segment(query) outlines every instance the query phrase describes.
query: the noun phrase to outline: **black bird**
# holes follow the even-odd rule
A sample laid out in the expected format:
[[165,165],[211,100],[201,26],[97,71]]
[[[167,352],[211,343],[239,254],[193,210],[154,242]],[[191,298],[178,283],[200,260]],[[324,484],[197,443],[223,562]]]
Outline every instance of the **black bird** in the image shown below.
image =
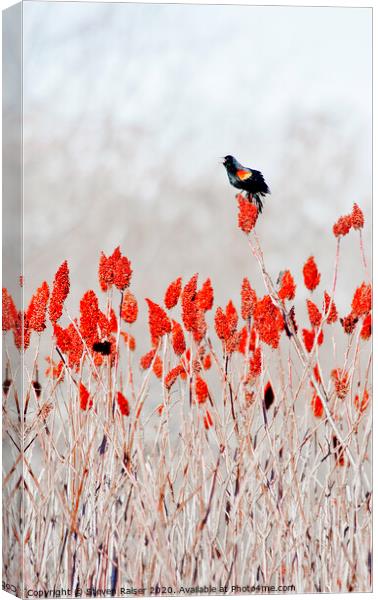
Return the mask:
[[251,169],[242,165],[231,155],[226,155],[223,160],[223,165],[225,166],[230,183],[236,188],[245,191],[248,199],[255,202],[260,214],[262,212],[263,204],[262,199],[266,194],[270,194],[269,188],[265,181],[261,172],[256,170]]

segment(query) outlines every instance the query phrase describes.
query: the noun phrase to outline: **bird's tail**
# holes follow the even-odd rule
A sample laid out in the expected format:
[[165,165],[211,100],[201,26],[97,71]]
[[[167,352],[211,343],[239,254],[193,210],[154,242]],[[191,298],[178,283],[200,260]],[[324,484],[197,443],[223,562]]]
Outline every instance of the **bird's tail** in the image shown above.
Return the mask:
[[247,197],[250,202],[254,202],[254,203],[257,207],[259,215],[260,213],[261,215],[263,208],[263,203],[261,198],[259,194],[248,193],[247,196]]

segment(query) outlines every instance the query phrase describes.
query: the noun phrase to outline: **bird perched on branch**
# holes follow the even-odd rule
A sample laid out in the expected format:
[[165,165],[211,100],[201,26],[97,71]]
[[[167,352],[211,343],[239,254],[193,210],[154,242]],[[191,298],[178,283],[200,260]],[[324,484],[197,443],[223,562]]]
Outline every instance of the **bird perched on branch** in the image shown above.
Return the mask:
[[256,170],[251,169],[242,165],[231,155],[226,155],[223,160],[223,165],[225,166],[230,183],[236,188],[245,191],[247,196],[248,200],[255,203],[260,214],[262,212],[263,204],[262,199],[266,194],[270,194],[269,188],[265,181],[261,172]]

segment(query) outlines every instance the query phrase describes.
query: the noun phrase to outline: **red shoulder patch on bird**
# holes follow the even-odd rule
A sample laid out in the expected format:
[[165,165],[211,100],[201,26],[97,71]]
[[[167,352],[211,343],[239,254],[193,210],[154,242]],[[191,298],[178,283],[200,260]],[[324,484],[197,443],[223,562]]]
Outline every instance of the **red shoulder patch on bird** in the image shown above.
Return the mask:
[[240,170],[236,171],[236,174],[239,179],[243,181],[251,177],[252,175],[253,174],[249,171],[245,170]]

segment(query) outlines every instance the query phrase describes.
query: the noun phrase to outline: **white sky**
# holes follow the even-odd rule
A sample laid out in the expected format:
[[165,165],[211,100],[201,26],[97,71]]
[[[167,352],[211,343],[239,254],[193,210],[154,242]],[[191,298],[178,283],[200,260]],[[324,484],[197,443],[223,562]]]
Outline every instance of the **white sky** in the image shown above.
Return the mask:
[[[330,232],[333,222],[357,200],[367,214],[367,233],[370,225],[371,191],[371,9],[220,6],[26,2],[24,6],[25,210],[25,253],[30,262],[30,292],[44,277],[51,278],[58,264],[68,257],[74,271],[77,296],[96,284],[96,260],[101,248],[110,253],[119,242],[135,264],[137,291],[144,295],[160,294],[164,285],[179,274],[189,276],[198,270],[216,281],[222,303],[250,268],[250,259],[236,226],[234,196],[218,158],[232,153],[243,163],[262,170],[272,190],[259,228],[269,264],[276,272],[294,263],[299,277],[302,264],[309,254],[318,253],[321,269],[330,270],[334,239]],[[354,245],[346,250],[348,268],[360,268]],[[164,282],[156,263],[164,266]],[[345,304],[351,292],[344,287]]]

